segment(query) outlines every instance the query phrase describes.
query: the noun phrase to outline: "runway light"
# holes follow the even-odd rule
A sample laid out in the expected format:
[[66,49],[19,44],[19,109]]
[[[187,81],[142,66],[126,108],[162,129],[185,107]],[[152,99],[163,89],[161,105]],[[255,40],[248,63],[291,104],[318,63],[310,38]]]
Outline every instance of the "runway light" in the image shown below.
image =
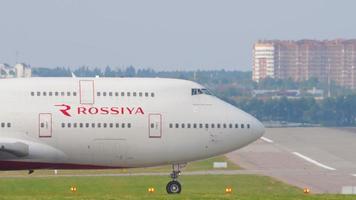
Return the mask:
[[232,193],[232,188],[230,187],[226,187],[225,189],[225,193]]
[[155,188],[151,187],[149,188],[148,189],[149,194],[150,193],[154,193],[155,192]]
[[75,186],[71,186],[70,190],[72,191],[70,192],[74,192],[73,193],[77,191],[77,187]]
[[303,192],[306,194],[309,194],[310,193],[310,189],[308,188],[304,188]]

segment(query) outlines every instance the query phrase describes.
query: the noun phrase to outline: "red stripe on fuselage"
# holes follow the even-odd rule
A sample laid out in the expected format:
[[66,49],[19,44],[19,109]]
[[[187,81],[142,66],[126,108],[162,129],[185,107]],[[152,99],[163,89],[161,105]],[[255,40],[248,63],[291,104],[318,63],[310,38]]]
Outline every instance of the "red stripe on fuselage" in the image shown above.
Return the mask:
[[73,164],[69,163],[55,163],[35,162],[14,161],[0,161],[0,170],[18,170],[39,169],[119,169],[123,167],[100,166],[94,165]]

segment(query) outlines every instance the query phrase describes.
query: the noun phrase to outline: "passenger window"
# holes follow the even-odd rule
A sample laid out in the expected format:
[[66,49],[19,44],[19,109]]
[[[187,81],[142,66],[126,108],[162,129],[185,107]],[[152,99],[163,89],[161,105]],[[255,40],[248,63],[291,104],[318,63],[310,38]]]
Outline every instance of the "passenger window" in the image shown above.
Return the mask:
[[173,128],[173,124],[171,122],[169,125],[169,128]]
[[37,92],[37,96],[41,96],[41,93],[39,92]]
[[205,124],[205,128],[208,129],[209,128],[209,124]]
[[241,128],[243,129],[244,128],[244,124],[241,124]]
[[71,128],[71,123],[68,123],[67,126],[69,128]]
[[193,125],[193,128],[197,128],[197,124],[195,122]]
[[109,126],[111,128],[113,128],[113,123],[110,123]]
[[238,124],[235,124],[235,128],[238,128]]
[[106,92],[103,92],[103,96],[106,96]]
[[250,128],[250,124],[247,124],[247,128],[249,129]]
[[128,123],[127,127],[128,125],[128,128],[131,128],[131,123]]
[[77,96],[77,93],[75,92],[73,92],[73,96]]
[[177,122],[175,125],[175,128],[179,128],[179,124]]
[[187,128],[191,128],[191,124],[189,122],[187,125]]
[[36,94],[33,92],[31,92],[31,96],[34,96]]
[[101,123],[98,123],[97,126],[99,128],[101,128]]
[[7,127],[10,128],[11,127],[11,123],[7,123]]
[[111,92],[109,92],[109,96],[113,96],[113,93]]
[[62,123],[61,126],[63,128],[65,128],[65,123]]
[[125,123],[122,123],[122,126],[120,127],[125,128]]
[[121,92],[121,96],[125,96],[125,93],[123,92]]
[[87,128],[89,128],[89,123],[86,123],[85,126]]
[[130,96],[130,92],[127,92],[127,96],[129,97]]
[[142,97],[142,92],[139,92],[139,97]]
[[203,124],[199,124],[199,128],[203,128]]
[[61,92],[61,96],[65,96],[65,93],[63,92]]
[[133,96],[136,97],[137,95],[137,93],[135,92],[133,92]]
[[119,123],[116,123],[116,128],[119,128]]
[[83,128],[83,123],[80,123],[79,126],[81,128]]
[[218,122],[217,127],[217,128],[221,128],[221,126]]
[[97,92],[97,96],[101,96],[101,93],[99,92]]
[[149,95],[149,93],[147,92],[145,92],[145,97],[148,97]]
[[107,123],[103,123],[103,128],[107,128]]
[[40,125],[41,128],[44,128],[44,124],[43,121]]
[[154,123],[151,123],[151,128],[154,128]]
[[156,96],[155,95],[152,91],[151,96],[152,97]]
[[47,96],[47,93],[45,92],[43,92],[43,96]]
[[225,124],[223,124],[223,128],[227,128],[227,125]]
[[5,123],[1,123],[1,127],[4,128],[5,127]]
[[71,96],[71,92],[67,92],[67,96]]
[[229,124],[229,128],[233,128],[233,125],[231,124]]
[[75,128],[77,128],[77,123],[74,123],[73,126]]
[[211,128],[215,128],[215,124],[211,124]]
[[49,96],[52,96],[53,93],[51,92],[49,92]]
[[116,97],[120,95],[119,94],[118,92],[115,92],[115,95]]
[[95,123],[92,123],[91,126],[93,128],[95,128]]
[[57,92],[55,92],[55,96],[58,96],[60,94]]
[[181,128],[185,128],[185,124],[183,122],[181,125]]

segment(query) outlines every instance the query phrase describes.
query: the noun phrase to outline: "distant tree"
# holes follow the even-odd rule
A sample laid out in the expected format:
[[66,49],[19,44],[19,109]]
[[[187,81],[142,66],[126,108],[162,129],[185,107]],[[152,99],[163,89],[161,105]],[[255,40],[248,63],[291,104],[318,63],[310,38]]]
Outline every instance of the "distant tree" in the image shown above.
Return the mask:
[[5,70],[1,69],[0,72],[0,74],[4,76],[5,75],[7,74]]
[[67,77],[71,76],[71,71],[67,68],[61,67],[58,67],[54,68],[32,68],[32,74],[33,76],[44,77]]
[[114,71],[109,67],[111,66],[107,66],[104,71],[104,72],[103,76],[108,77],[115,77],[116,75]]
[[133,66],[129,66],[128,69],[127,67],[124,73],[125,76],[128,77],[135,77],[136,75],[136,71],[134,67]]

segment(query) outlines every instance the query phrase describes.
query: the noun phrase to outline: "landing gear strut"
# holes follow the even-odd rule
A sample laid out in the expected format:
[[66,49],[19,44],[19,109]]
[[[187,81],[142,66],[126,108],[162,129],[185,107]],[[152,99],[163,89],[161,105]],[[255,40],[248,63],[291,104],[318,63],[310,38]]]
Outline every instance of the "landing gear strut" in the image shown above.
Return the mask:
[[180,169],[181,169],[186,166],[184,165],[186,164],[173,164],[172,167],[172,173],[170,175],[172,179],[172,181],[171,181],[167,184],[166,189],[168,194],[179,194],[181,192],[182,188],[181,184],[178,182],[178,178],[181,172]]

